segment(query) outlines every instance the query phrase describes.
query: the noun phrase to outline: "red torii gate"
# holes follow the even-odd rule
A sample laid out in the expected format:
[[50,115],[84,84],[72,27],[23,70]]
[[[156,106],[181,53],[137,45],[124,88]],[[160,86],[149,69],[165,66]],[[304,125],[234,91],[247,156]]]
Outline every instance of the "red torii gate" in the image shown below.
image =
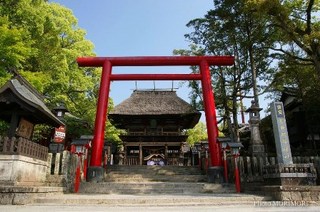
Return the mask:
[[[95,123],[94,136],[92,144],[92,151],[90,165],[87,174],[87,181],[102,181],[104,174],[104,170],[101,165],[104,142],[105,122],[106,124],[109,93],[110,85],[110,81],[144,80],[201,80],[207,128],[209,148],[212,168],[216,168],[217,170],[221,170],[221,177],[222,175],[222,164],[220,146],[217,141],[218,132],[217,125],[215,107],[215,103],[213,91],[211,84],[211,79],[209,67],[211,65],[222,66],[234,65],[234,56],[146,56],[144,57],[78,57],[77,62],[80,67],[102,67],[102,72],[100,86],[97,109]],[[200,66],[200,74],[112,74],[112,66]]]

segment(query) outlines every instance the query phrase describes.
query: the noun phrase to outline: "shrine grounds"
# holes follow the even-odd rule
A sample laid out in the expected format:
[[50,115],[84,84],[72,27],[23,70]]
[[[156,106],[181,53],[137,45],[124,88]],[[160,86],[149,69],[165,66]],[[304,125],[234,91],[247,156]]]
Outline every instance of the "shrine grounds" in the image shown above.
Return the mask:
[[119,206],[97,205],[87,205],[83,206],[67,205],[48,205],[42,206],[34,205],[25,205],[21,206],[13,205],[4,205],[0,206],[0,211],[5,212],[44,212],[42,211],[51,212],[71,212],[78,211],[76,212],[87,211],[85,212],[93,211],[124,212],[128,211],[133,212],[147,212],[151,211],[156,212],[164,211],[168,212],[172,211],[176,212],[180,211],[187,212],[191,212],[195,211],[200,212],[209,212],[213,211],[218,212],[235,211],[239,212],[243,211],[247,212],[254,211],[283,211],[298,212],[307,211],[311,212],[315,211],[320,211],[320,206],[301,206],[305,204],[301,202],[296,202],[297,206],[292,206],[292,203],[278,201],[268,202],[253,203],[253,205],[230,205],[200,206],[136,206]]

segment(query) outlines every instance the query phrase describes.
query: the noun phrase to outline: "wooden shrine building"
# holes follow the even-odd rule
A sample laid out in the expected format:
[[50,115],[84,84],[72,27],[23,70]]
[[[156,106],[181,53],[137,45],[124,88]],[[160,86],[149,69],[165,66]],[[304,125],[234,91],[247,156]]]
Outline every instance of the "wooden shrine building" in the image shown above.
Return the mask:
[[131,165],[178,165],[180,156],[185,152],[185,144],[187,137],[184,130],[192,128],[198,123],[201,113],[192,108],[190,104],[178,97],[175,91],[147,90],[135,90],[130,97],[118,105],[109,113],[109,117],[112,123],[119,128],[123,129],[127,132],[121,136],[124,148],[124,164]]
[[44,103],[44,100],[42,95],[26,81],[23,77],[16,73],[15,77],[7,81],[0,89],[0,119],[10,124],[10,128],[7,134],[8,137],[18,136],[30,139],[32,135],[34,126],[36,124],[46,124],[55,127],[64,126],[64,123],[55,116]]

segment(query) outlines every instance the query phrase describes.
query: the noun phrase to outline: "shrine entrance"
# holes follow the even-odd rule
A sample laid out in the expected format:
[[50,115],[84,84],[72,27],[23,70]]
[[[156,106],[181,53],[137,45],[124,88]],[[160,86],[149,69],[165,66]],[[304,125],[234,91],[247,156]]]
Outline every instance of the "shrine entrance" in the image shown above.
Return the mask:
[[198,123],[201,116],[201,113],[195,109],[188,103],[179,97],[173,89],[157,89],[137,89],[133,91],[130,97],[124,100],[113,108],[108,114],[108,118],[113,125],[120,129],[125,130],[126,133],[121,134],[120,138],[122,142],[122,147],[117,156],[114,165],[118,164],[123,165],[153,165],[186,166],[191,163],[191,153],[189,145],[187,145],[187,139],[186,130],[191,129]]
[[[216,117],[214,96],[211,81],[209,66],[226,66],[233,65],[234,61],[234,57],[230,56],[172,56],[168,57],[156,56],[151,56],[149,57],[81,57],[77,59],[78,65],[81,67],[102,67],[102,71],[99,94],[96,116],[95,122],[94,137],[92,144],[92,151],[90,165],[87,174],[87,180],[99,182],[103,180],[104,170],[101,165],[104,142],[105,122],[106,124],[109,93],[111,81],[147,80],[200,80],[201,82],[203,93],[203,98],[206,120],[210,155],[211,161],[210,160],[211,167],[217,170],[217,174],[222,176],[222,163],[220,146],[217,141],[217,137],[218,133]],[[200,74],[112,74],[112,66],[199,66],[200,70]]]

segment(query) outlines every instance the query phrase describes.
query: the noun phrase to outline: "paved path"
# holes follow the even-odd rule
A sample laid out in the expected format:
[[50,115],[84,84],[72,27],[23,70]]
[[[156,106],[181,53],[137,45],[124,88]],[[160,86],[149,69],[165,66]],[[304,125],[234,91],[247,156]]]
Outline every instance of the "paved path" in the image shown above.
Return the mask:
[[239,205],[241,206],[234,205],[212,206],[189,206],[185,207],[181,206],[177,207],[177,206],[132,206],[134,207],[126,206],[127,207],[119,206],[113,206],[99,205],[93,206],[87,205],[83,206],[65,205],[35,205],[15,206],[10,205],[6,206],[4,205],[0,206],[0,211],[3,212],[77,212],[91,212],[89,211],[100,212],[104,211],[111,212],[151,212],[171,212],[169,211],[178,212],[213,212],[224,212],[233,211],[242,212],[260,211],[264,212],[271,211],[276,212],[280,211],[297,212],[301,212],[305,211],[312,212],[316,212],[320,211],[320,206],[296,207],[268,207],[270,206],[259,207],[252,205]]

